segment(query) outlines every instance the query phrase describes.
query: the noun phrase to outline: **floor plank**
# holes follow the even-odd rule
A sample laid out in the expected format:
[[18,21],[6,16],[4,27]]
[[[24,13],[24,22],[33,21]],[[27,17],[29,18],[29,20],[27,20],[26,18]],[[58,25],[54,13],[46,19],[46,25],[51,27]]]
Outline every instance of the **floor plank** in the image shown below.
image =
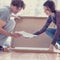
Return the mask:
[[23,53],[11,52],[0,52],[0,60],[60,60],[60,54],[48,53]]

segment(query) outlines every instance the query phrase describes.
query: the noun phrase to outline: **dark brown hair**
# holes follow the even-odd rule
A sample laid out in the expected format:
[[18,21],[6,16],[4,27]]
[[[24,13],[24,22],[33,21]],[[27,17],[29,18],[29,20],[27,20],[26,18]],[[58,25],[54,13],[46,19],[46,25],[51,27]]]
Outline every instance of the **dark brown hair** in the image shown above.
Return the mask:
[[11,5],[16,6],[18,9],[20,7],[24,9],[25,7],[25,3],[21,0],[12,0]]
[[56,13],[55,7],[55,3],[52,1],[47,1],[42,5],[48,7],[51,11],[52,12]]

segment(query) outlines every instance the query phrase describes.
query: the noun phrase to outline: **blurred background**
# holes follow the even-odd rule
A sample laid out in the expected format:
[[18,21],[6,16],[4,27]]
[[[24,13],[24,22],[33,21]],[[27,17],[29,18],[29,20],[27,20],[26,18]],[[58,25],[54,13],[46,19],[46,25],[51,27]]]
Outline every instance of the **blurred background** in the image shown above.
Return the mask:
[[[24,11],[22,10],[19,14],[19,15],[24,16],[31,16],[42,17],[46,17],[45,13],[44,15],[43,7],[43,3],[48,0],[22,0],[25,2],[26,6],[25,10]],[[0,0],[0,7],[10,5],[11,0]],[[59,7],[60,1],[60,0],[53,0],[56,4],[56,9],[59,10],[60,10],[60,5]],[[23,11],[23,12],[22,13],[22,11]]]

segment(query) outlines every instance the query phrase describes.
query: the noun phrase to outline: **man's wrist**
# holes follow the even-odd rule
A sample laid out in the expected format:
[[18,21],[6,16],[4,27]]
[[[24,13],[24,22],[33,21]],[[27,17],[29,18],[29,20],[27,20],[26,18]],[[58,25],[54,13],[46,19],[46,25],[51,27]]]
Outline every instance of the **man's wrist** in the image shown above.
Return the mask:
[[12,33],[8,33],[8,36],[12,36]]

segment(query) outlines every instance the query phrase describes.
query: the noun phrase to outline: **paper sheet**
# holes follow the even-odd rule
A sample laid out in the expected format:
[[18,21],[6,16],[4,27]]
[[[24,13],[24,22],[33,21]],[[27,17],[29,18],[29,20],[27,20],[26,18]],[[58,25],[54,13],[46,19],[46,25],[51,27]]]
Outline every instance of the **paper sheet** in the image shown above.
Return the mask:
[[37,36],[38,35],[34,35],[30,33],[23,31],[19,31],[15,33],[17,33],[22,34],[23,37],[32,38]]

